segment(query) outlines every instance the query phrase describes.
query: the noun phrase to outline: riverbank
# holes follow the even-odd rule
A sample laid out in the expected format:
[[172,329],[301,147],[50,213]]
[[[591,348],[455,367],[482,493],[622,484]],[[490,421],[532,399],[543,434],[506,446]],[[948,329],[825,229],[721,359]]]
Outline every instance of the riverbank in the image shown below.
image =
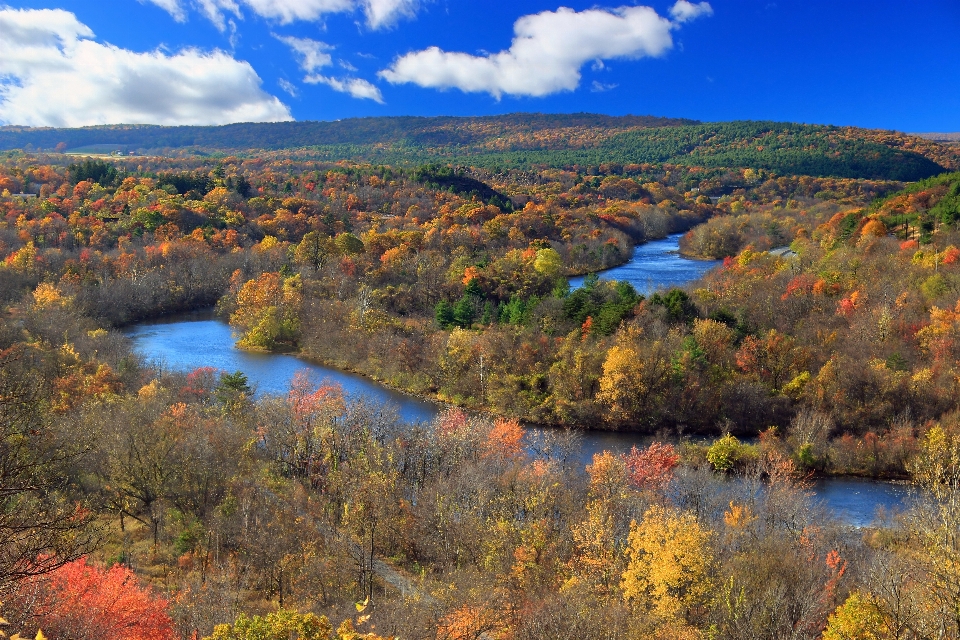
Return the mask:
[[[445,407],[440,404],[397,392],[356,374],[328,368],[289,354],[262,354],[243,351],[235,348],[230,328],[207,311],[133,327],[127,334],[133,342],[136,352],[166,368],[187,372],[201,366],[209,366],[229,372],[241,370],[258,392],[285,395],[295,373],[306,369],[318,383],[324,379],[341,385],[349,398],[369,400],[381,407],[395,405],[398,418],[413,423],[430,423]],[[885,482],[854,476],[821,475],[812,477],[815,495],[832,492],[827,502],[855,513],[851,521],[856,526],[868,526],[876,507],[881,506],[888,512],[897,508],[908,491],[906,484]],[[581,467],[591,463],[594,455],[607,450],[615,454],[628,454],[633,447],[643,448],[664,438],[646,434],[623,432],[580,430],[571,434],[576,447],[576,458]],[[563,433],[554,427],[526,425],[528,443],[535,448],[541,442],[552,440]],[[704,464],[706,450],[716,441],[688,442],[682,449],[696,448],[703,452],[702,459],[686,461],[691,468]],[[756,447],[755,443],[746,442],[743,447]],[[838,483],[843,489],[833,488]]]

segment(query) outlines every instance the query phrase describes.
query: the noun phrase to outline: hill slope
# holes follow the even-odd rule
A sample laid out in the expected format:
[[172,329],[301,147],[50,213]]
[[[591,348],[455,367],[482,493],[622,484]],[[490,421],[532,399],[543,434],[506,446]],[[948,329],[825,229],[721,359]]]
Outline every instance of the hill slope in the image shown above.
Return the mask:
[[613,116],[582,114],[514,114],[479,117],[382,117],[323,122],[248,123],[217,126],[166,127],[142,125],[117,125],[68,129],[0,127],[0,149],[33,148],[51,149],[62,143],[69,149],[115,149],[155,152],[177,149],[198,152],[229,152],[300,149],[314,159],[334,161],[344,159],[382,164],[409,165],[438,162],[488,167],[579,167],[607,164],[674,164],[710,168],[765,169],[779,174],[916,181],[960,166],[960,149],[914,136],[886,131],[819,125],[749,121],[710,123],[645,116]]
[[[585,140],[594,140],[605,131],[607,136],[631,129],[696,124],[694,120],[663,118],[648,116],[610,116],[594,114],[518,114],[497,116],[469,117],[385,117],[357,118],[326,122],[312,121],[268,123],[242,123],[219,126],[198,126],[112,125],[66,129],[14,127],[0,127],[0,149],[22,148],[28,143],[34,147],[51,149],[63,141],[69,149],[93,145],[111,145],[126,149],[178,148],[191,147],[222,150],[277,149],[332,145],[397,145],[413,147],[429,147],[455,145],[482,145],[506,137],[539,148],[545,143],[555,147],[576,146],[575,133],[592,133]],[[542,132],[550,132],[545,139]]]

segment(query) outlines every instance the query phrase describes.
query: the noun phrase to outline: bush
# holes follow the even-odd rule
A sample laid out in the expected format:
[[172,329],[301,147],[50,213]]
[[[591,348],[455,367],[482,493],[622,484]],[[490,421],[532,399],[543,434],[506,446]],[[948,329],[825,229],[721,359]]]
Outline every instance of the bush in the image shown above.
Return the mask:
[[706,454],[706,459],[717,471],[726,472],[733,470],[757,459],[758,455],[756,447],[743,444],[734,436],[728,433],[711,445]]

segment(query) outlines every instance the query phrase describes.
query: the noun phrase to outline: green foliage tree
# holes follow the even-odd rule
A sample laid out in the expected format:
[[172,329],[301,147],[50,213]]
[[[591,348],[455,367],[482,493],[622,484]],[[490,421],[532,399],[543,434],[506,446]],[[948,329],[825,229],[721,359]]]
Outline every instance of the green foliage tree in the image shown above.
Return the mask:
[[345,232],[337,235],[334,239],[334,244],[343,255],[354,255],[361,254],[365,251],[365,247],[362,241],[356,236],[349,232]]
[[[316,231],[311,231],[306,233],[294,251],[294,258],[298,263],[312,266],[316,272],[321,271],[329,259],[341,251],[341,246],[346,246],[349,242],[343,239],[338,246],[335,240]],[[356,248],[356,244],[350,240],[349,244]],[[360,247],[362,248],[362,241]]]
[[657,293],[653,294],[650,299],[651,304],[664,307],[667,311],[669,321],[675,323],[689,323],[698,316],[698,312],[689,295],[681,289],[673,288],[664,295]]
[[114,164],[101,160],[88,158],[77,163],[69,165],[68,168],[71,178],[74,183],[85,181],[90,181],[105,186],[111,186],[117,182],[120,174]]

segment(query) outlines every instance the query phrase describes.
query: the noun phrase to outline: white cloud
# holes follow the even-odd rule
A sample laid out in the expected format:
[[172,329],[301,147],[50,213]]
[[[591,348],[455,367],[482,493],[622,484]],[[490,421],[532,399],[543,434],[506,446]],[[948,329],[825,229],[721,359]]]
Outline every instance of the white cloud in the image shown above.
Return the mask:
[[611,90],[616,88],[620,85],[611,83],[602,83],[596,80],[592,82],[591,89],[592,92],[603,92]]
[[152,3],[166,11],[178,22],[185,22],[187,18],[186,12],[181,4],[179,0],[139,0],[142,2],[147,1]]
[[113,123],[186,124],[218,124],[246,121],[275,121],[292,119],[289,109],[277,99],[262,90],[260,78],[250,65],[221,51],[206,52],[195,49],[186,49],[174,54],[157,51],[139,53],[92,40],[94,33],[71,13],[63,10],[0,10],[0,97],[0,122],[34,126],[78,126]]
[[[242,14],[240,8],[234,0],[196,0],[196,4],[201,13],[207,17],[221,32],[226,30],[226,25],[224,12],[228,12],[232,14],[237,18],[242,18]],[[178,0],[150,0],[163,7],[161,3],[165,3]]]
[[[316,73],[318,69],[334,64],[331,55],[327,52],[333,49],[331,45],[311,39],[288,36],[282,36],[274,34],[274,37],[288,45],[298,57],[301,69],[307,74],[304,78],[304,82],[311,84],[324,84],[339,92],[348,94],[355,98],[370,99],[383,104],[383,98],[379,88],[366,80],[355,78],[337,78]],[[357,70],[347,64],[348,69]],[[290,91],[281,84],[285,90]]]
[[394,24],[402,17],[413,17],[419,6],[418,0],[363,0],[362,5],[370,27],[376,29]]
[[380,89],[368,81],[360,78],[335,78],[312,73],[304,78],[304,82],[312,84],[324,84],[339,92],[348,94],[355,98],[362,99],[370,99],[381,104],[385,104]]
[[283,78],[279,78],[277,82],[278,86],[287,93],[293,97],[297,97],[299,93],[298,89],[294,84]]
[[328,52],[334,47],[323,42],[306,38],[299,38],[291,36],[282,36],[274,34],[275,38],[288,45],[298,56],[301,69],[307,73],[310,73],[318,69],[332,64],[332,58]]
[[[361,9],[366,17],[368,26],[373,29],[378,29],[391,26],[402,17],[413,17],[419,6],[419,0],[240,0],[247,9],[260,17],[286,24],[298,21],[316,21],[328,14],[353,12]],[[224,30],[224,12],[232,13],[238,18],[242,16],[240,7],[235,0],[192,0],[192,4],[221,30]],[[182,0],[146,0],[165,10],[179,22],[186,21],[186,9]]]
[[686,5],[699,15],[705,15],[709,4],[694,5],[681,0],[671,8],[681,16],[674,22],[657,14],[652,8],[643,6],[626,6],[608,10],[594,9],[577,12],[566,7],[521,17],[514,25],[514,36],[510,49],[498,53],[479,55],[444,51],[437,47],[409,53],[395,60],[390,67],[380,72],[380,76],[394,84],[411,83],[424,87],[443,89],[456,88],[466,92],[489,93],[499,99],[503,94],[537,97],[576,89],[580,84],[582,67],[589,62],[620,58],[634,59],[661,56],[673,46],[672,32],[680,23],[696,17]]
[[687,0],[679,0],[668,10],[676,23],[681,24],[702,16],[713,16],[713,11],[711,5],[707,2],[692,3]]
[[278,21],[282,24],[288,24],[295,21],[316,21],[326,14],[347,12],[352,11],[355,7],[353,0],[242,0],[245,5],[258,16]]

